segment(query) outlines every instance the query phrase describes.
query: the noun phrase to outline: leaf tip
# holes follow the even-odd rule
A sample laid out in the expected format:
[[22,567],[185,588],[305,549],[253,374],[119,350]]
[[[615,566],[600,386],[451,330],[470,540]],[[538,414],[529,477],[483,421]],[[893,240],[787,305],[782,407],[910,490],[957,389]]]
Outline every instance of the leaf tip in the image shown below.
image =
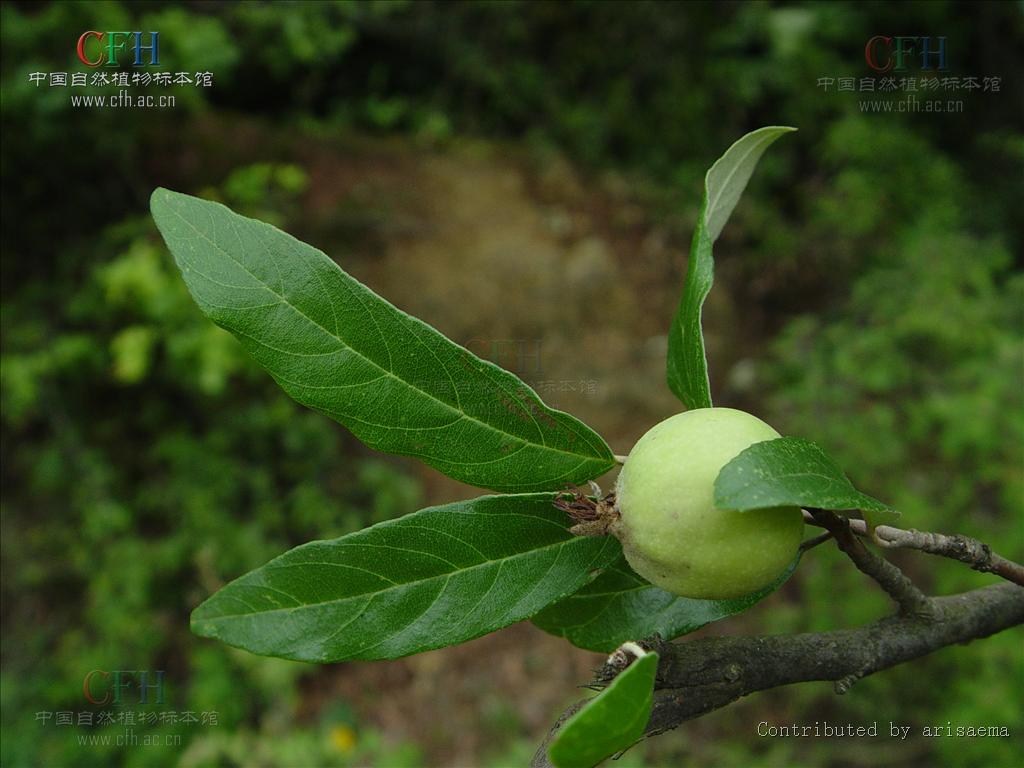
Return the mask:
[[169,200],[172,194],[171,191],[163,187],[156,187],[151,194],[150,199],[150,209],[152,210],[165,201]]
[[190,623],[190,629],[193,634],[202,637],[213,639],[218,639],[213,624],[205,621],[192,619]]
[[209,608],[210,600],[206,600],[194,609],[191,614],[189,620],[191,632],[198,636],[217,639],[218,635],[216,625],[211,619]]
[[162,225],[166,216],[171,210],[176,198],[185,197],[180,193],[162,187],[158,187],[151,193],[150,200],[150,213],[162,232]]

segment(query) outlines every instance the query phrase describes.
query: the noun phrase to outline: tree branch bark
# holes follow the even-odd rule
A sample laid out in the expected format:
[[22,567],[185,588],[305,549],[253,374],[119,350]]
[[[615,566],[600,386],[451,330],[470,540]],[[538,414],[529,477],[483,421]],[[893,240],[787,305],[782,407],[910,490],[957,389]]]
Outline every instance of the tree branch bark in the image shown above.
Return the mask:
[[[788,684],[813,681],[833,681],[838,693],[844,693],[855,680],[923,656],[944,647],[982,638],[1024,623],[1024,588],[1005,582],[946,597],[927,598],[930,619],[903,612],[855,629],[789,635],[742,637],[716,637],[676,643],[645,643],[661,654],[652,714],[646,729],[647,735],[656,735],[729,704],[749,694]],[[543,744],[530,764],[535,768],[551,768]],[[561,718],[544,745],[566,719]]]

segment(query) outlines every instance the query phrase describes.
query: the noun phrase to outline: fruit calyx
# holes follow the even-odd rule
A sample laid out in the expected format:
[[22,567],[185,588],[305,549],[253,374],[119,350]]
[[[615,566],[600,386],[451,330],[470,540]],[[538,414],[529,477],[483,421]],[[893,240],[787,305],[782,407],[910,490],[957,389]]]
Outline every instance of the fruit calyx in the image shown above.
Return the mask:
[[555,507],[567,513],[575,522],[569,531],[578,536],[602,536],[608,534],[609,528],[620,516],[616,506],[616,496],[614,492],[604,494],[596,483],[590,481],[590,497],[580,487],[571,485],[558,494],[554,502]]

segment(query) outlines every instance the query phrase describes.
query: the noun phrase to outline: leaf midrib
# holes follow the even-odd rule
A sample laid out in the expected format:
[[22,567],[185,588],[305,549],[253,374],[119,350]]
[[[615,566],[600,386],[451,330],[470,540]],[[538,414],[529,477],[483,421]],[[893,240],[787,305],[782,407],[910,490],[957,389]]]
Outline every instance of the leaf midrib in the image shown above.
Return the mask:
[[[601,460],[599,456],[577,453],[548,445],[541,434],[541,443],[534,442],[498,428],[457,408],[409,382],[400,378],[393,372],[349,344],[343,339],[306,314],[283,295],[279,293],[249,270],[245,264],[236,259],[226,250],[210,238],[171,205],[167,209],[201,238],[230,259],[264,289],[276,297],[280,302],[356,355],[399,383],[423,395],[470,422],[478,425],[523,444],[535,446],[544,450],[584,459],[573,471],[585,462]],[[533,419],[533,415],[516,394],[508,390],[491,376],[487,376],[489,380],[498,385],[505,394],[512,397]],[[594,448],[586,436],[572,429],[572,433],[583,440],[589,447]],[[388,303],[392,309],[415,322],[422,322],[404,312]],[[197,274],[210,281],[220,285],[219,282],[196,269]],[[317,254],[325,257],[333,264],[335,263],[320,250],[307,245]],[[481,360],[484,366],[494,365],[485,360]],[[571,428],[572,425],[566,425],[560,420],[561,425]],[[556,416],[561,412],[555,411]]]
[[[826,481],[826,487],[822,492],[823,497],[833,499],[856,499],[861,502],[866,501],[871,502],[873,506],[882,508],[886,511],[892,511],[891,507],[865,494],[857,489],[847,477],[840,478],[810,471],[801,471],[772,475],[772,479],[785,480],[807,478],[817,478]],[[737,486],[737,490],[732,492],[733,496],[759,484],[754,480]]]
[[[593,615],[585,621],[570,625],[563,625],[558,629],[564,638],[574,631],[578,632],[593,624],[605,614],[618,598],[628,594],[653,588],[658,589],[652,585],[648,584],[615,593],[603,593],[609,596],[604,605]],[[677,598],[657,610],[657,612],[646,617],[648,622],[655,621],[673,608]],[[568,599],[585,599],[577,595],[572,595]]]
[[[398,583],[380,590],[350,595],[323,601],[304,603],[294,606],[241,613],[233,613],[210,618],[200,618],[199,622],[217,622],[251,616],[266,616],[271,614],[286,613],[340,603],[368,596],[375,597],[399,589],[410,588],[442,579],[449,579],[456,575],[466,573],[496,563],[502,563],[536,553],[544,552],[554,548],[558,549],[575,542],[578,537],[573,537],[562,541],[516,553],[507,557],[491,559],[460,569],[417,580]],[[265,589],[281,590],[265,585],[238,584],[255,589]],[[318,563],[302,563],[306,565],[333,565],[325,561]],[[380,574],[363,569],[368,573],[381,578]],[[273,568],[273,563],[268,563],[264,568],[269,570]],[[293,599],[297,599],[292,595],[288,595]],[[597,555],[603,550],[598,550]]]
[[[753,152],[757,148],[766,140],[770,140],[771,144],[778,138],[779,132],[779,128],[772,126],[758,130],[765,130],[769,128],[774,128],[776,132],[771,134],[766,134],[758,138],[747,151],[743,155],[740,161],[736,163],[727,175],[720,187],[717,197],[713,202],[709,199],[708,212],[717,205],[724,191],[740,166]],[[708,189],[707,183],[711,173],[718,161],[716,161],[705,175],[705,193]],[[780,133],[786,133],[792,130],[783,128]],[[706,228],[706,220],[707,216],[704,217]],[[724,159],[725,155],[719,160]]]
[[[707,212],[705,216],[705,226],[706,228],[708,215],[717,208],[718,203],[736,172],[742,164],[761,143],[761,137],[742,155],[740,160],[734,164],[720,186],[717,197],[713,200],[709,196],[708,201]],[[711,172],[714,168],[714,163],[705,176],[705,190],[708,191],[707,182]]]

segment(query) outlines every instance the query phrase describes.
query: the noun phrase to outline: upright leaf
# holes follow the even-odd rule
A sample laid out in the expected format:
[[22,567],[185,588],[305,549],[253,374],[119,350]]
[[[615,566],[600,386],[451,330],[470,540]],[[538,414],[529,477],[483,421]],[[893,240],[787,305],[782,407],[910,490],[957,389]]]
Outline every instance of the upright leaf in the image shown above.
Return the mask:
[[658,633],[665,641],[692,632],[710,623],[746,610],[774,591],[786,581],[797,564],[796,560],[775,583],[751,595],[725,600],[705,600],[679,597],[654,586],[632,571],[623,557],[580,590],[543,610],[533,619],[533,623],[547,632],[565,638],[578,647],[608,653],[627,640],[648,637]]
[[555,768],[592,768],[606,758],[630,746],[643,736],[653,705],[653,693],[659,657],[656,652],[649,652],[634,661],[614,678],[611,683],[580,710],[567,720],[548,748],[548,756]]
[[797,437],[784,437],[752,445],[723,467],[715,481],[715,504],[719,509],[745,511],[785,506],[798,506],[834,510],[860,510],[871,525],[895,519],[900,514],[888,505],[857,490],[832,458],[813,442]]
[[760,158],[769,145],[786,132],[797,130],[791,127],[769,126],[754,131],[737,140],[706,173],[703,200],[692,242],[683,293],[669,333],[667,368],[668,385],[689,409],[711,407],[710,385],[701,324],[702,307],[713,283],[713,246],[744,190]]
[[524,619],[583,585],[595,570],[613,563],[622,550],[612,537],[575,537],[567,531],[568,518],[553,506],[551,493],[486,497],[430,508],[333,540],[308,543],[290,551],[222,588],[192,613],[192,631],[259,654],[313,662],[331,662],[349,659],[391,659],[465,641]]
[[599,436],[572,416],[549,408],[521,379],[470,353],[426,324],[402,312],[348,275],[322,252],[265,223],[240,216],[222,205],[158,188],[152,195],[151,212],[198,305],[214,322],[228,329],[294,399],[341,422],[370,447],[386,452],[414,456],[459,481],[500,491],[523,491],[551,489],[597,477],[614,465],[610,450]]

